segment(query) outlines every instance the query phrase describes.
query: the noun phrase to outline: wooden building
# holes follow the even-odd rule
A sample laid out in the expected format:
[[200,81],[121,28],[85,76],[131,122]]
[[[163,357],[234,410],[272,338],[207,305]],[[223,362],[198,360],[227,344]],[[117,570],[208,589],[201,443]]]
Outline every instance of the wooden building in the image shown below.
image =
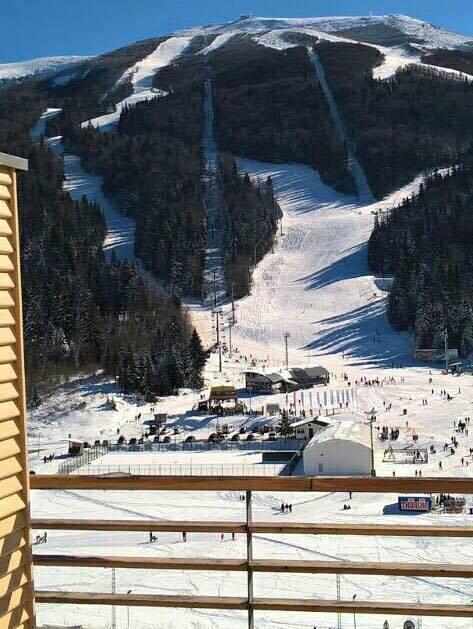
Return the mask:
[[34,627],[34,592],[32,574],[31,538],[29,506],[29,475],[27,465],[26,421],[21,288],[20,273],[19,236],[16,183],[16,172],[28,170],[26,160],[0,153],[0,533],[1,541],[0,564],[0,628]]

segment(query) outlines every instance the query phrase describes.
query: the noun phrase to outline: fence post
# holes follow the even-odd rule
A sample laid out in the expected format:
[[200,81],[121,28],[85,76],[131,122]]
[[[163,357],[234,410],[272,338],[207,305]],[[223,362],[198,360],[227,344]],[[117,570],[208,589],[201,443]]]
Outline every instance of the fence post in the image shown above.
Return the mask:
[[248,629],[254,629],[253,591],[253,570],[251,564],[253,560],[253,548],[251,527],[252,523],[252,491],[246,491],[246,523],[247,545],[247,575],[248,597]]

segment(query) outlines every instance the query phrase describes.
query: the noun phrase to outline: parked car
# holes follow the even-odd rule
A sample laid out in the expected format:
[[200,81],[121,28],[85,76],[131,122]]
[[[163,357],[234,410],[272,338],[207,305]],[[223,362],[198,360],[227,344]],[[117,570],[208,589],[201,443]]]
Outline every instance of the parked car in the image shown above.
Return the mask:
[[270,432],[271,430],[270,426],[268,425],[264,425],[262,429],[262,434],[266,434]]
[[223,440],[224,438],[224,436],[220,433],[211,433],[208,438],[208,441],[211,442],[219,442]]
[[240,427],[239,432],[241,434],[245,434],[247,432],[247,428],[245,426],[241,426],[243,427]]
[[246,438],[248,442],[249,441],[254,441],[255,439],[255,435],[253,433],[249,433]]
[[149,434],[151,435],[155,435],[157,430],[156,431],[157,427],[155,425],[151,425],[149,428]]
[[231,441],[235,442],[240,441],[240,435],[237,433],[236,433],[232,435],[231,440]]
[[195,436],[194,435],[190,435],[186,437],[185,442],[189,443],[191,442],[195,442],[196,440]]
[[120,435],[120,436],[117,441],[118,444],[124,444],[126,443],[126,439],[124,435]]
[[180,434],[184,432],[184,428],[180,426],[176,426],[178,427],[174,427],[173,433],[177,435],[178,434]]
[[102,442],[102,445],[106,447],[110,446],[109,445],[109,441],[106,439],[105,438]]
[[259,433],[260,431],[260,429],[258,425],[254,424],[255,425],[252,425],[250,429],[252,433]]
[[101,441],[98,439],[94,441],[94,446],[99,446],[101,445]]
[[86,449],[91,447],[89,442],[85,441],[83,443],[83,448]]
[[171,441],[171,437],[168,435],[163,438],[163,443],[170,443]]
[[270,432],[268,436],[268,439],[271,441],[275,441],[277,440],[277,436],[275,432]]
[[159,435],[156,435],[153,440],[154,443],[159,443]]
[[137,439],[133,437],[129,441],[129,445],[136,445],[137,443]]

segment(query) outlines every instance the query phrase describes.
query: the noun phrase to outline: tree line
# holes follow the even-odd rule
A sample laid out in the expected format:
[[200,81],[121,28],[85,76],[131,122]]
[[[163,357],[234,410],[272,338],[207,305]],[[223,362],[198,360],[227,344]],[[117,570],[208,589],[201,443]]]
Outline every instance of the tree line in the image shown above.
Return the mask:
[[329,83],[340,108],[356,153],[364,169],[373,192],[378,199],[390,192],[403,186],[424,170],[454,164],[457,155],[467,149],[473,139],[473,85],[469,82],[435,70],[419,66],[411,65],[397,71],[393,78],[386,80],[373,79],[372,70],[383,61],[382,54],[374,48],[360,44],[320,42],[315,46],[323,64]]
[[354,180],[348,170],[346,149],[333,124],[327,102],[306,49],[300,46],[280,51],[260,45],[246,39],[234,38],[230,43],[209,55],[214,87],[218,142],[221,149],[241,156],[269,162],[296,162],[306,164],[317,170],[325,182],[343,192],[355,192]]
[[277,221],[283,215],[275,198],[271,179],[252,181],[247,173],[240,173],[232,156],[228,154],[222,154],[220,159],[224,209],[223,234],[224,267],[228,286],[232,289],[235,298],[240,298],[250,293],[252,269],[272,249],[277,229]]
[[404,201],[399,207],[377,219],[369,242],[368,257],[371,268],[377,273],[394,274],[394,284],[389,296],[388,315],[394,327],[414,333],[417,347],[432,348],[443,348],[445,328],[448,332],[450,347],[457,347],[463,357],[473,352],[473,253],[471,246],[473,235],[473,223],[471,219],[471,208],[473,204],[473,149],[462,158],[461,165],[454,167],[448,175],[436,173],[421,186],[418,194]]

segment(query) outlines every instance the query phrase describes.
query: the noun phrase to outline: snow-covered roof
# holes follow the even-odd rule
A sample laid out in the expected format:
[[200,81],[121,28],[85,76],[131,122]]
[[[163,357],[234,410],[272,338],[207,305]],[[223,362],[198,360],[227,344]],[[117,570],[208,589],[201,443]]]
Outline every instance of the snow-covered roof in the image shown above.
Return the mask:
[[358,443],[365,446],[370,447],[370,433],[368,425],[360,418],[348,419],[331,422],[327,428],[319,432],[312,438],[307,447],[320,443],[336,440],[343,440]]
[[310,418],[306,418],[290,424],[291,428],[295,428],[310,424],[314,424],[322,426],[329,426],[331,422],[328,420],[318,417],[315,418],[311,417]]

